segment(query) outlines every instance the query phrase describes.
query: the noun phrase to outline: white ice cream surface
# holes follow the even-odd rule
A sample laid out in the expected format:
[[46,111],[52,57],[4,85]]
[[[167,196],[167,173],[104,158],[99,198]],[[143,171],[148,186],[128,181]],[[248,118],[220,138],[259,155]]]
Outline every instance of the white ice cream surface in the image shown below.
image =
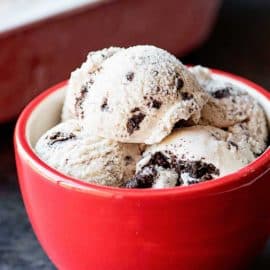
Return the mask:
[[135,165],[140,155],[140,150],[138,145],[129,145],[116,142],[109,139],[93,136],[83,129],[80,122],[76,120],[69,120],[59,124],[46,132],[37,142],[35,149],[40,158],[56,169],[66,174],[85,181],[88,182],[111,186],[122,186],[126,179],[133,177],[135,169]]
[[121,48],[115,47],[110,47],[110,48],[92,52],[88,53],[87,59],[81,66],[72,72],[68,83],[65,100],[62,113],[62,122],[71,119],[83,118],[82,104],[88,92],[95,80],[96,75],[100,71],[102,63],[112,56],[112,55],[121,50]]
[[245,141],[233,141],[230,133],[214,127],[206,126],[194,126],[176,130],[159,144],[155,144],[146,148],[142,158],[138,163],[136,167],[136,174],[134,178],[127,183],[127,187],[149,187],[158,188],[166,186],[184,185],[188,185],[217,178],[236,171],[249,163],[255,158]]
[[201,118],[199,122],[202,125],[209,125],[227,129],[231,132],[240,140],[240,136],[248,142],[250,147],[256,156],[257,155],[261,154],[265,149],[267,145],[268,131],[266,116],[262,108],[255,99],[248,94],[244,89],[229,82],[224,81],[220,79],[215,79],[211,71],[207,68],[196,66],[189,69],[195,76],[201,85],[209,94],[209,100],[203,108],[201,114]]
[[[268,136],[267,121],[263,110],[251,92],[245,91],[241,84],[233,83],[213,74],[209,69],[199,66],[188,68],[170,53],[153,46],[144,45],[131,47],[126,49],[114,47],[89,53],[86,61],[72,73],[68,83],[62,113],[62,122],[44,133],[38,140],[34,149],[40,158],[54,168],[66,174],[87,182],[110,186],[133,188],[166,188],[178,186],[186,186],[218,178],[237,171],[252,161],[266,149]],[[267,112],[267,105],[260,101]],[[54,124],[58,121],[54,118]]]
[[101,69],[96,76],[91,88],[82,105],[83,109],[85,125],[92,130],[93,134],[123,142],[152,144],[160,141],[171,132],[176,122],[180,120],[187,120],[191,118],[196,122],[199,120],[202,107],[206,103],[208,95],[203,91],[194,77],[181,62],[172,55],[161,49],[151,46],[137,46],[119,51],[102,63]]

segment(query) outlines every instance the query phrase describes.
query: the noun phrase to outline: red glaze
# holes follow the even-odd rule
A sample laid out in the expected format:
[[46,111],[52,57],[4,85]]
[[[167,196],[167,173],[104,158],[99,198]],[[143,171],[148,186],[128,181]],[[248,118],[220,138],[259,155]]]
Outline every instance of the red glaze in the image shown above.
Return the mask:
[[[239,269],[246,266],[262,248],[268,236],[270,225],[268,221],[270,211],[269,207],[270,187],[270,153],[269,149],[254,162],[235,173],[218,180],[206,182],[188,187],[181,187],[159,190],[132,190],[108,187],[85,183],[62,174],[49,167],[38,158],[30,148],[25,135],[25,126],[34,108],[44,99],[63,85],[63,83],[46,91],[35,99],[25,108],[18,121],[15,132],[15,151],[20,185],[28,215],[38,239],[50,258],[59,269],[131,270],[192,269],[200,270]],[[270,95],[259,86],[242,78],[219,71],[214,71],[245,83],[260,92],[270,100]]]

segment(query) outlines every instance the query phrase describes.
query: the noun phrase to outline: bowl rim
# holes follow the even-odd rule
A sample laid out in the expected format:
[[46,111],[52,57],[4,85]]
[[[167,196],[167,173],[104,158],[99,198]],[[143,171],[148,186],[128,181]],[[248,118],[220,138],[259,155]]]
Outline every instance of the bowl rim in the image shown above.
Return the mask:
[[[270,147],[262,154],[246,166],[235,172],[224,176],[215,181],[210,181],[202,182],[198,184],[184,187],[176,187],[160,189],[131,189],[115,187],[105,186],[86,182],[64,174],[49,166],[37,156],[27,140],[26,135],[26,126],[30,116],[34,109],[48,96],[67,85],[67,80],[51,87],[40,94],[29,103],[21,113],[17,121],[14,134],[15,153],[30,165],[33,170],[42,175],[43,178],[62,187],[86,193],[92,193],[100,195],[111,196],[148,197],[180,195],[184,197],[189,196],[211,195],[226,192],[244,187],[253,183],[264,174],[270,171],[270,166],[267,165],[270,163]],[[270,92],[255,83],[236,75],[223,71],[215,69],[210,69],[214,74],[238,81],[246,85],[261,94],[270,102]]]

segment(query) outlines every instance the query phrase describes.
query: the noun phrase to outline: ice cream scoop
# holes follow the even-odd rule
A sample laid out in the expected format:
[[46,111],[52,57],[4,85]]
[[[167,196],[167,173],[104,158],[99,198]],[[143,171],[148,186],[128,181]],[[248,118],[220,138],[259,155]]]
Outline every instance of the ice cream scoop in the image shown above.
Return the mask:
[[255,157],[245,141],[234,141],[230,133],[214,127],[208,126],[194,126],[175,130],[172,134],[165,138],[161,143],[152,145],[147,147],[141,159],[138,163],[136,169],[136,175],[126,183],[126,187],[133,188],[145,188],[150,187],[157,188],[161,188],[177,186],[185,186],[217,178],[234,172],[251,162]]
[[200,66],[190,67],[190,71],[195,75],[201,86],[209,93],[209,100],[203,108],[201,114],[200,124],[205,125],[210,125],[222,128],[226,128],[236,136],[236,140],[244,139],[249,142],[249,146],[256,155],[260,154],[266,149],[268,133],[267,125],[267,121],[263,110],[256,100],[247,93],[244,89],[223,80],[214,78],[211,71],[207,68],[205,68]]
[[46,132],[38,141],[36,145],[35,150],[39,157],[51,166],[64,173],[77,178],[88,182],[111,186],[118,186],[123,185],[124,181],[134,175],[135,169],[135,165],[140,155],[140,147],[135,144],[124,144],[113,141],[109,139],[104,139],[100,137],[93,136],[83,129],[80,122],[76,120],[69,120],[59,124]]
[[232,133],[235,138],[235,140],[244,140],[248,142],[250,148],[256,156],[258,156],[267,148],[268,138],[268,129],[264,113],[260,107],[258,106],[254,106],[254,108],[251,112],[250,118],[246,121],[241,122],[243,123],[238,123],[230,127],[228,127],[228,131],[232,132]]
[[184,121],[192,118],[195,123],[199,121],[201,108],[206,103],[208,96],[202,89],[190,71],[176,58],[164,50],[158,48],[153,46],[136,46],[118,51],[101,64],[99,71],[96,75],[94,81],[91,85],[87,85],[86,93],[81,104],[84,123],[93,134],[118,141],[128,143],[142,143],[151,144],[159,142],[170,133],[173,128],[178,121]]
[[81,66],[72,72],[68,83],[65,100],[62,113],[62,120],[65,121],[69,119],[75,119],[81,117],[82,111],[81,104],[83,100],[88,88],[90,88],[95,79],[96,75],[100,70],[102,63],[112,56],[112,55],[121,50],[121,48],[115,47],[110,47],[110,48],[92,52],[88,53],[87,59]]

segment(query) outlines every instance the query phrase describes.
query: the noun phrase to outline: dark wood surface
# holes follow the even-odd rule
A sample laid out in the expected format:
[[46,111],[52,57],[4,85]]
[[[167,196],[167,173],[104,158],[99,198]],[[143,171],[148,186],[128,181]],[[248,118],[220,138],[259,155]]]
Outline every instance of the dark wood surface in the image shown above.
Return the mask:
[[[223,5],[216,25],[212,34],[206,43],[191,54],[181,59],[185,63],[200,64],[225,70],[241,75],[260,84],[270,90],[270,0],[226,0]],[[26,215],[23,205],[18,187],[13,152],[12,138],[13,134],[14,122],[0,125],[0,240],[0,270],[50,270],[55,269],[46,256],[34,236]],[[249,269],[259,269],[263,270],[270,269],[270,243]]]

